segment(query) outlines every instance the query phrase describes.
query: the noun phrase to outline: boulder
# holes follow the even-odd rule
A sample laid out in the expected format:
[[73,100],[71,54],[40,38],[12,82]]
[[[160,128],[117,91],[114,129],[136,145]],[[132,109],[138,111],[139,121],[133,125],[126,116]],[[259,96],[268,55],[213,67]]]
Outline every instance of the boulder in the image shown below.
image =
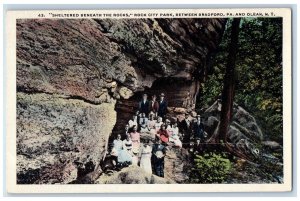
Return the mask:
[[[233,116],[231,124],[228,130],[228,141],[234,144],[236,148],[248,155],[251,155],[255,157],[258,157],[260,153],[259,146],[258,146],[263,138],[262,132],[255,119],[251,114],[241,107],[234,103],[233,110]],[[221,100],[216,100],[209,108],[205,110],[204,114],[202,114],[204,121],[205,130],[208,134],[208,139],[213,133],[217,132],[218,127],[220,120],[221,104]]]
[[263,141],[262,143],[266,149],[270,149],[269,150],[274,152],[281,151],[282,151],[283,148],[282,145],[281,146],[278,142],[272,141]]
[[125,87],[122,87],[119,89],[119,93],[122,98],[127,99],[133,95],[133,92],[129,89]]
[[174,112],[177,113],[185,114],[187,112],[186,108],[185,108],[178,107],[174,109]]
[[147,173],[141,168],[137,166],[128,166],[130,167],[123,168],[121,171],[112,173],[111,175],[104,174],[99,177],[95,182],[95,184],[174,184],[175,182],[168,178],[162,178],[152,174]]

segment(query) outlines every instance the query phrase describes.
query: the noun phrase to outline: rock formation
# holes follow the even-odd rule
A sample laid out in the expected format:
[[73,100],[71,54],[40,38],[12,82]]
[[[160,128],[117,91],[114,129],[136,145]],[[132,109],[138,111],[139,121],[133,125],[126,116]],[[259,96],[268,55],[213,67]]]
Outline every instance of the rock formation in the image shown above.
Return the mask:
[[169,147],[167,152],[166,153],[164,168],[165,177],[169,178],[176,182],[177,183],[185,183],[188,181],[189,177],[189,171],[191,170],[192,166],[191,161],[191,157],[187,150],[186,150],[182,148],[181,149],[174,147]]
[[132,166],[125,168],[118,172],[115,172],[110,175],[103,175],[98,179],[95,182],[95,184],[173,184],[177,182],[175,182],[169,178],[162,178],[152,174],[148,174],[141,168],[137,166]]
[[226,19],[198,19],[193,19],[27,19],[17,20],[17,169],[18,183],[68,183],[80,175],[88,173],[99,161],[103,157],[108,138],[117,121],[116,132],[121,132],[121,128],[136,108],[136,102],[140,97],[140,92],[155,93],[165,92],[170,107],[187,107],[187,102],[194,100],[198,92],[200,83],[206,72],[206,63],[219,44],[224,28]]
[[[233,115],[231,124],[228,131],[228,141],[233,144],[238,150],[251,157],[258,157],[260,153],[257,144],[260,144],[263,139],[263,135],[261,129],[257,124],[255,118],[244,109],[236,104],[234,104],[233,109]],[[220,119],[221,105],[221,100],[217,100],[214,104],[207,109],[202,116],[203,116],[205,129],[208,134],[208,138],[218,131],[218,127]]]

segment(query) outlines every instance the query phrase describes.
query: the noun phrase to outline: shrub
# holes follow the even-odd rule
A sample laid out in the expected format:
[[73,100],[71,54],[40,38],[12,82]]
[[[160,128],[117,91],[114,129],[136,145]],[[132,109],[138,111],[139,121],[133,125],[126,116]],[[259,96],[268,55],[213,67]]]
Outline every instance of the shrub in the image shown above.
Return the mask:
[[190,179],[192,183],[223,183],[227,178],[232,169],[232,167],[231,163],[229,159],[225,158],[225,155],[218,154],[214,153],[207,153],[202,156],[198,155],[197,154],[194,160],[194,167],[192,168],[191,175]]

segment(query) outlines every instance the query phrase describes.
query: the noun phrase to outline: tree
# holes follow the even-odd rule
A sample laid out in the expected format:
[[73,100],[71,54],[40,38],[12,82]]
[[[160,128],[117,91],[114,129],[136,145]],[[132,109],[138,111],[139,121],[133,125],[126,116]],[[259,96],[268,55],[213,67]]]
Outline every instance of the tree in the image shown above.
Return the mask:
[[225,76],[224,81],[222,96],[222,104],[220,120],[219,130],[218,134],[220,139],[227,143],[227,135],[228,127],[230,124],[232,116],[233,101],[235,92],[235,67],[238,45],[238,38],[239,32],[240,18],[235,18],[232,23],[231,39],[229,47],[229,52],[228,56]]
[[231,37],[229,47],[225,74],[222,95],[222,104],[220,117],[220,121],[218,126],[218,130],[210,141],[218,142],[222,141],[224,144],[226,149],[231,153],[241,158],[247,159],[248,158],[244,153],[240,152],[235,149],[227,142],[227,138],[228,128],[230,125],[232,117],[232,113],[234,100],[235,90],[235,76],[236,78],[235,71],[236,61],[238,49],[238,43],[240,27],[240,23],[241,19],[239,18],[234,18],[232,22],[231,31]]
[[226,69],[224,80],[222,96],[222,104],[220,122],[218,128],[218,132],[215,133],[209,140],[209,142],[217,142],[217,144],[221,140],[226,143],[227,143],[227,135],[228,127],[230,123],[232,115],[233,100],[234,96],[235,86],[235,67],[238,45],[238,41],[240,18],[234,18],[232,22],[231,34],[231,38],[229,46]]
[[[235,80],[236,78],[235,89],[234,102],[246,110],[254,116],[264,135],[264,140],[276,141],[282,144],[282,129],[283,125],[282,118],[282,18],[241,18],[238,46],[239,48],[237,55],[235,66]],[[201,84],[201,92],[199,93],[198,106],[203,111],[221,97],[228,57],[231,35],[232,19],[229,19],[224,33],[222,41],[214,58],[211,58],[213,62],[209,68],[206,82]]]

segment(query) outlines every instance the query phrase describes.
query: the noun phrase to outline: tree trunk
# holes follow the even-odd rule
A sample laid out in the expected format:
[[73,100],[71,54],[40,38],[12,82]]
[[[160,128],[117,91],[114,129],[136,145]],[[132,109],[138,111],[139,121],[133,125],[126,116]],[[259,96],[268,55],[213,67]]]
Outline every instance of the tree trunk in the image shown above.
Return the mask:
[[226,143],[227,141],[227,136],[228,128],[230,124],[232,116],[233,101],[235,92],[235,65],[238,46],[238,40],[239,30],[240,18],[234,18],[232,23],[231,38],[230,44],[229,47],[229,52],[227,62],[226,71],[224,79],[224,82],[222,96],[222,104],[220,120],[219,131],[218,133],[219,139]]

